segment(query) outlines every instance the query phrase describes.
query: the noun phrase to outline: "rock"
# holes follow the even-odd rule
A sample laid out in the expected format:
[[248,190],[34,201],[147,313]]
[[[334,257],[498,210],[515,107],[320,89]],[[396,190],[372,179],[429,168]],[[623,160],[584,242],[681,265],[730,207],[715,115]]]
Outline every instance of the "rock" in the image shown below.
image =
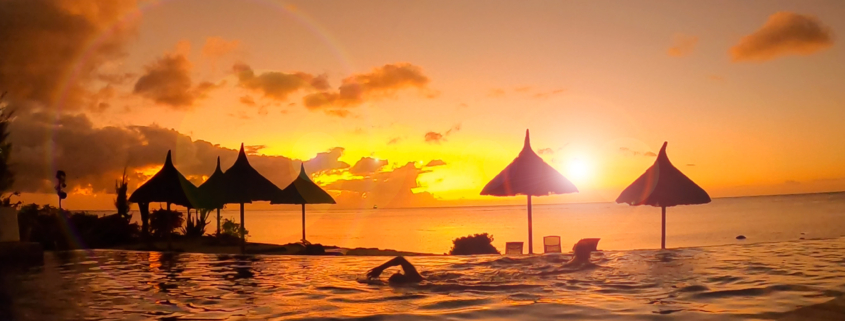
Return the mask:
[[739,235],[735,238],[738,240],[744,240],[747,238],[743,235]]

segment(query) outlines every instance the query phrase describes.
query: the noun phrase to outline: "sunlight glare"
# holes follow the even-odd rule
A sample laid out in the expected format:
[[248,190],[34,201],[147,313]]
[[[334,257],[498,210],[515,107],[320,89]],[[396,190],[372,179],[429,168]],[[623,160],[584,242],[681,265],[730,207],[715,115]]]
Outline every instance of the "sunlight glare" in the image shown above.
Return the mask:
[[580,157],[571,159],[567,164],[567,168],[566,169],[567,173],[566,177],[572,180],[577,181],[584,181],[590,178],[592,174],[592,167],[590,163],[582,157]]

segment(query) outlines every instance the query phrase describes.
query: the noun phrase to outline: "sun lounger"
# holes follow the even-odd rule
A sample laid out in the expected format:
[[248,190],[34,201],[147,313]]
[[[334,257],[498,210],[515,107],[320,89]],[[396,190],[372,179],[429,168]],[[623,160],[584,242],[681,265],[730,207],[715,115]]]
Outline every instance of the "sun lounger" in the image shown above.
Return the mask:
[[519,255],[523,254],[523,242],[507,242],[506,245],[505,254],[508,255]]
[[560,236],[546,236],[543,238],[544,246],[544,253],[562,253],[561,242]]

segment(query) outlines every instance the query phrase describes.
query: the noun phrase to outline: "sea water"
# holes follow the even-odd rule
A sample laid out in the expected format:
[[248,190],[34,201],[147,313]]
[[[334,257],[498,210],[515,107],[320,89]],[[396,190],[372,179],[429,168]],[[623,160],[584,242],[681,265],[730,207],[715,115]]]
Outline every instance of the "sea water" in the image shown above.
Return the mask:
[[[596,267],[571,271],[559,269],[569,257],[566,253],[529,256],[432,256],[408,258],[428,280],[416,285],[393,286],[378,282],[361,282],[367,270],[387,260],[383,257],[318,257],[262,255],[244,256],[99,250],[46,253],[44,265],[20,271],[7,271],[0,276],[0,320],[260,320],[299,319],[432,320],[552,320],[556,319],[611,320],[710,320],[775,319],[799,307],[824,302],[845,293],[845,238],[657,250],[602,251],[592,254]],[[395,271],[392,267],[382,278]]]
[[[524,242],[526,254],[529,240],[526,206],[337,210],[324,206],[308,206],[306,210],[306,239],[311,242],[344,247],[386,248],[406,251],[441,254],[449,251],[455,238],[480,233],[488,233],[494,237],[493,245],[503,253],[505,242]],[[685,247],[781,241],[845,236],[845,193],[812,194],[714,199],[710,204],[667,208],[666,231],[666,247]],[[534,205],[533,210],[533,245],[535,253],[543,253],[542,236],[560,236],[565,250],[582,238],[601,238],[599,249],[611,250],[660,248],[661,228],[661,209],[649,206],[632,206],[610,203],[589,203],[582,204]],[[280,205],[278,210],[251,210],[247,203],[245,219],[250,241],[280,244],[296,242],[302,239],[302,216],[300,206]],[[240,221],[236,205],[222,211],[222,217]],[[209,220],[208,232],[216,231],[215,212]],[[742,242],[735,238],[740,235],[747,237]]]

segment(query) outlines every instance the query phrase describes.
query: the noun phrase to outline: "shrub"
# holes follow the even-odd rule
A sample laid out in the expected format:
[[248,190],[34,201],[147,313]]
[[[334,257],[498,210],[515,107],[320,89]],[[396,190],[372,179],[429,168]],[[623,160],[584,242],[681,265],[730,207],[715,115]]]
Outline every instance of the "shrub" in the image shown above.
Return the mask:
[[120,244],[132,242],[138,235],[138,225],[129,221],[117,214],[100,217],[83,212],[72,212],[58,209],[49,205],[39,206],[35,204],[30,204],[21,207],[18,213],[20,233],[22,240],[40,243],[46,250],[63,250],[68,249],[109,247]]
[[172,233],[180,228],[184,222],[183,213],[176,211],[164,209],[160,209],[150,212],[150,231],[152,235],[159,237],[164,237]]
[[208,222],[209,213],[211,212],[211,209],[200,209],[194,211],[194,215],[191,215],[190,209],[187,217],[186,226],[182,229],[183,235],[190,237],[200,237],[204,235]]
[[[222,234],[235,237],[240,238],[239,230],[240,228],[240,224],[236,223],[232,220],[225,218],[227,219],[223,219],[222,228]],[[249,236],[248,230],[244,230],[245,237]]]
[[462,255],[485,254],[501,254],[492,244],[493,236],[485,233],[457,238],[453,240],[453,246],[449,253],[451,255]]

